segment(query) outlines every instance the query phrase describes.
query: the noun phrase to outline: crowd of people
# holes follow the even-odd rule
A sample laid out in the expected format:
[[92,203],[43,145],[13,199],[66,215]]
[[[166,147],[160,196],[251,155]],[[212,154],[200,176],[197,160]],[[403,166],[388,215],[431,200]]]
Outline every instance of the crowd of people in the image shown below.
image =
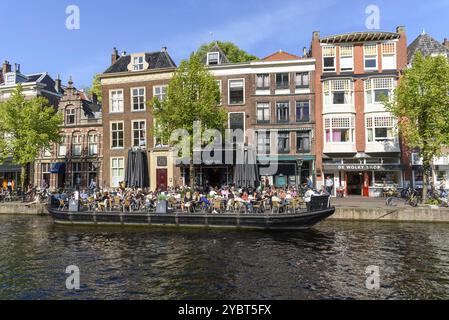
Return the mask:
[[286,211],[290,208],[298,209],[302,206],[308,209],[313,196],[329,195],[325,185],[319,193],[307,185],[298,189],[293,186],[281,188],[269,185],[264,180],[258,188],[239,188],[232,186],[198,188],[193,190],[186,186],[171,188],[165,191],[161,190],[154,191],[144,188],[127,188],[122,182],[119,188],[106,190],[90,189],[69,192],[61,191],[54,194],[54,198],[59,204],[61,209],[67,209],[70,200],[74,200],[80,204],[81,210],[96,211],[112,211],[143,212],[156,210],[157,204],[162,201],[167,201],[169,209],[179,210],[185,212],[192,212],[205,211],[213,213],[243,211],[250,213],[259,213],[276,210],[278,212]]

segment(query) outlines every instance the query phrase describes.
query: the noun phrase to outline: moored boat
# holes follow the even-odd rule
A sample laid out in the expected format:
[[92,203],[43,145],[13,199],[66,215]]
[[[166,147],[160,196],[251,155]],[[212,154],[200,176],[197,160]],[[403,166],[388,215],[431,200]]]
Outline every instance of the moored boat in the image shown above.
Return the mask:
[[161,214],[142,212],[91,212],[87,211],[73,212],[66,210],[60,210],[55,207],[49,206],[48,210],[56,224],[69,225],[115,226],[145,226],[190,227],[215,228],[255,229],[276,230],[301,230],[308,229],[323,221],[334,214],[335,208],[330,206],[330,198],[327,196],[312,197],[309,211],[300,211],[280,213],[259,214],[251,213],[230,213],[232,212],[218,214],[204,213],[188,213],[171,211]]

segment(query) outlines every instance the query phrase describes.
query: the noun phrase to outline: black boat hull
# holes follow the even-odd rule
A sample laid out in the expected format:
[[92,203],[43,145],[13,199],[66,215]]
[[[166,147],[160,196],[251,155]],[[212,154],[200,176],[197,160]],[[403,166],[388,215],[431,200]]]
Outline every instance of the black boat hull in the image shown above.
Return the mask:
[[327,208],[317,211],[292,214],[272,214],[268,215],[238,214],[197,214],[177,213],[159,214],[137,213],[109,212],[76,212],[60,211],[54,208],[47,208],[56,224],[69,225],[115,226],[144,226],[149,227],[153,226],[178,227],[224,228],[245,229],[284,230],[301,230],[308,229],[323,221],[334,214],[336,208]]

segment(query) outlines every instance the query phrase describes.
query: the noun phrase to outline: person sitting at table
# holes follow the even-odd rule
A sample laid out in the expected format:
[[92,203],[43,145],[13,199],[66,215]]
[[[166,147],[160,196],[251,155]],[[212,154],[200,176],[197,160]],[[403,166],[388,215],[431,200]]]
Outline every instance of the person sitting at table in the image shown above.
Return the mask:
[[[312,198],[312,197],[318,195],[312,190],[314,189],[308,188],[304,196],[304,202],[306,203],[307,211],[309,211],[311,210],[310,205]],[[327,188],[325,186],[325,188],[327,192]]]
[[103,205],[103,207],[105,211],[110,207],[110,203],[109,203],[111,198],[110,197],[108,192],[105,192],[101,198],[101,201]]
[[229,191],[227,197],[227,206],[226,210],[229,211],[233,211],[234,207],[235,199],[234,191],[233,193],[232,189],[230,190]]

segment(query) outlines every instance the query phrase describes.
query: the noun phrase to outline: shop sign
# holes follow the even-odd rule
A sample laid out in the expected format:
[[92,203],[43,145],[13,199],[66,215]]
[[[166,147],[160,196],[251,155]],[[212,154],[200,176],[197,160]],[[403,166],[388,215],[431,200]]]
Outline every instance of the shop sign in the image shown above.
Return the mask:
[[398,170],[402,170],[402,166],[400,165],[373,165],[353,164],[348,164],[344,165],[323,165],[326,170],[348,171],[355,171],[359,172],[368,171],[385,171]]

